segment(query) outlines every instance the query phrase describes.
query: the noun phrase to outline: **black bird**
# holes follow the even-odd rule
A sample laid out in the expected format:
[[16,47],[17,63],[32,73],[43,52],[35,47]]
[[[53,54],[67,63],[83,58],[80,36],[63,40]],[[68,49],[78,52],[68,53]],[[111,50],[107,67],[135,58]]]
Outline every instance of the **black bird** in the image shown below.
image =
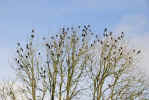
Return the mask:
[[105,27],[104,32],[107,32],[107,28],[106,29]]
[[141,53],[141,50],[140,50],[136,52],[138,53],[137,54]]
[[34,38],[34,36],[35,35],[31,34],[31,38]]
[[36,32],[34,31],[36,30],[32,29],[32,33]]
[[111,31],[109,35],[110,35],[111,37],[112,33]]

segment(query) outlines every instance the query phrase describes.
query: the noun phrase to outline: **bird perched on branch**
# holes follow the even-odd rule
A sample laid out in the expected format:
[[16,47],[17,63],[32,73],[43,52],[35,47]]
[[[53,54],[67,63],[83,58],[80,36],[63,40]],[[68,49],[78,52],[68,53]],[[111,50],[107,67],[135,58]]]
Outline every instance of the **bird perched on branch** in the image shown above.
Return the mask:
[[32,29],[32,33],[36,32],[34,31],[36,30]]

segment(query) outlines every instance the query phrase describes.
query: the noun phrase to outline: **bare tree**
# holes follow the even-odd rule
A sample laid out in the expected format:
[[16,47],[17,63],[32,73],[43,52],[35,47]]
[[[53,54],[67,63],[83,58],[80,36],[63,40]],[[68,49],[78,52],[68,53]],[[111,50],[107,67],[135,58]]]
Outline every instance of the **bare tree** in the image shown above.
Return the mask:
[[[42,100],[44,99],[45,93],[47,89],[45,86],[45,84],[43,84],[44,79],[43,77],[41,81],[40,78],[40,67],[42,67],[42,62],[40,60],[40,53],[38,47],[35,47],[34,42],[35,35],[33,34],[35,33],[33,29],[32,32],[32,33],[28,42],[25,46],[25,48],[24,48],[19,44],[21,43],[17,43],[17,55],[15,59],[16,65],[18,66],[15,66],[16,72],[17,72],[17,76],[19,76],[19,77],[23,82],[25,89],[24,87],[24,92],[25,92],[28,99],[35,100],[43,98],[42,99]],[[41,94],[42,92],[42,96]]]
[[116,100],[127,100],[125,99],[130,100],[144,100],[148,99],[148,95],[149,91],[148,84],[145,83],[145,80],[143,75],[142,77],[143,73],[141,73],[138,71],[137,71],[132,70],[128,72],[127,75],[128,76],[126,76],[120,80],[115,84],[115,88],[113,88],[113,99]]
[[0,99],[3,100],[21,100],[19,99],[23,100],[27,100],[25,97],[24,93],[23,92],[23,88],[15,82],[11,81],[3,81],[1,82],[0,91]]
[[49,79],[47,83],[49,83],[48,85],[49,89],[48,87],[51,96],[51,100],[57,99],[62,100],[71,100],[76,97],[77,97],[80,92],[85,89],[80,86],[81,82],[84,78],[83,77],[85,72],[84,71],[85,67],[86,67],[89,60],[88,58],[90,54],[90,42],[89,38],[93,35],[91,35],[92,33],[90,29],[90,25],[88,25],[83,27],[79,26],[77,27],[79,28],[62,28],[59,34],[56,34],[55,37],[50,37],[50,41],[48,41],[45,43],[46,47],[46,54],[47,64],[46,68],[48,72],[48,76],[47,74],[48,79]]
[[[84,93],[88,90],[88,92],[92,92],[92,100],[126,100],[144,99],[148,98],[148,91],[141,74],[137,75],[131,73],[137,73],[135,65],[137,60],[137,56],[142,51],[130,48],[129,47],[125,40],[123,31],[119,36],[114,36],[112,32],[108,32],[106,28],[104,31],[104,38],[100,39],[98,35],[94,35],[89,25],[67,28],[61,28],[54,36],[48,37],[48,36],[43,38],[43,42],[39,44],[41,46],[37,47],[35,44],[34,37],[35,39],[35,32],[33,29],[29,40],[25,47],[21,46],[19,42],[17,45],[17,55],[15,59],[16,64],[15,68],[18,76],[22,81],[23,87],[23,91],[26,96],[28,100],[43,100],[47,99],[54,100],[70,100],[77,99],[81,98]],[[135,88],[139,86],[141,88]]]
[[[124,39],[124,34],[123,32],[117,37],[112,34],[112,32],[108,32],[106,28],[104,31],[104,39],[97,43],[95,47],[96,51],[92,51],[97,55],[92,55],[91,64],[91,66],[88,71],[89,73],[89,75],[92,80],[92,84],[91,86],[92,90],[93,100],[127,100],[125,99],[135,100],[134,97],[135,96],[139,96],[138,94],[143,91],[145,90],[143,89],[134,89],[134,87],[138,85],[141,78],[141,76],[139,79],[135,79],[134,77],[138,77],[139,75],[132,76],[132,74],[130,74],[131,71],[132,73],[135,68],[135,62],[138,54],[142,51],[129,48],[129,46]],[[124,95],[124,94],[128,94],[129,95]],[[126,97],[129,96],[129,98]]]
[[[79,95],[80,92],[86,89],[80,86],[84,78],[85,70],[86,66],[88,66],[89,56],[91,55],[89,51],[92,46],[90,38],[94,35],[93,34],[90,28],[90,25],[86,25],[82,27],[80,25],[76,28],[73,27],[69,28],[62,28],[59,33],[54,36],[52,36],[49,38],[43,38],[44,42],[44,46],[41,46],[46,49],[39,48],[41,49],[38,49],[34,46],[33,41],[35,34],[34,30],[33,29],[31,37],[24,50],[20,44],[21,43],[18,43],[17,52],[16,62],[18,66],[16,68],[18,75],[22,79],[24,83],[26,88],[26,92],[28,93],[28,98],[33,100],[37,100],[37,97],[43,100],[45,96],[47,96],[52,100],[58,99],[61,100],[71,100]],[[42,97],[41,95],[42,92]]]

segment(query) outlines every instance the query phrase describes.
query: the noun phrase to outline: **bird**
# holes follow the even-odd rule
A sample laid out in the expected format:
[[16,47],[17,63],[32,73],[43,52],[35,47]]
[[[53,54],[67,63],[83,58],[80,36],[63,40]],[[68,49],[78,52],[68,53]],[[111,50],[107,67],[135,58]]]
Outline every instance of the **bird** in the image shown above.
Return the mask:
[[141,53],[141,50],[140,50],[136,52],[138,53],[137,54]]
[[137,50],[133,49],[133,53],[134,52]]
[[20,46],[20,43],[18,41],[17,45]]
[[106,29],[105,27],[104,32],[107,32],[107,28]]
[[100,41],[101,44],[103,44],[103,41]]
[[34,38],[34,36],[35,35],[31,34],[31,38]]
[[96,35],[96,38],[98,38],[98,35]]
[[112,33],[111,31],[109,35],[110,35],[111,37]]
[[34,31],[36,30],[32,29],[32,33],[36,32]]
[[91,27],[91,25],[87,25],[87,27]]

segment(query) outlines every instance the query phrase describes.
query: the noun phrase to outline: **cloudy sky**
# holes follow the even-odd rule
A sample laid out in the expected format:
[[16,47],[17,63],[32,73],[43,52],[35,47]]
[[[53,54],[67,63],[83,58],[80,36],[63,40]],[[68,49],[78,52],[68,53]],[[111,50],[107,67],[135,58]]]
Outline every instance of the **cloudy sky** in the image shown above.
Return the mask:
[[74,26],[80,24],[91,24],[94,31],[101,33],[106,26],[109,29],[114,32],[119,32],[123,31],[127,34],[129,41],[132,41],[132,44],[138,48],[143,48],[143,54],[142,63],[140,64],[145,70],[149,70],[148,66],[149,50],[149,44],[148,46],[149,40],[149,0],[0,0],[0,66],[1,70],[0,71],[0,79],[12,78],[13,72],[10,67],[12,58],[15,51],[16,43],[17,41],[21,41],[26,39],[28,34],[31,32],[31,29],[35,29],[38,34],[51,34],[57,30],[62,26]]

